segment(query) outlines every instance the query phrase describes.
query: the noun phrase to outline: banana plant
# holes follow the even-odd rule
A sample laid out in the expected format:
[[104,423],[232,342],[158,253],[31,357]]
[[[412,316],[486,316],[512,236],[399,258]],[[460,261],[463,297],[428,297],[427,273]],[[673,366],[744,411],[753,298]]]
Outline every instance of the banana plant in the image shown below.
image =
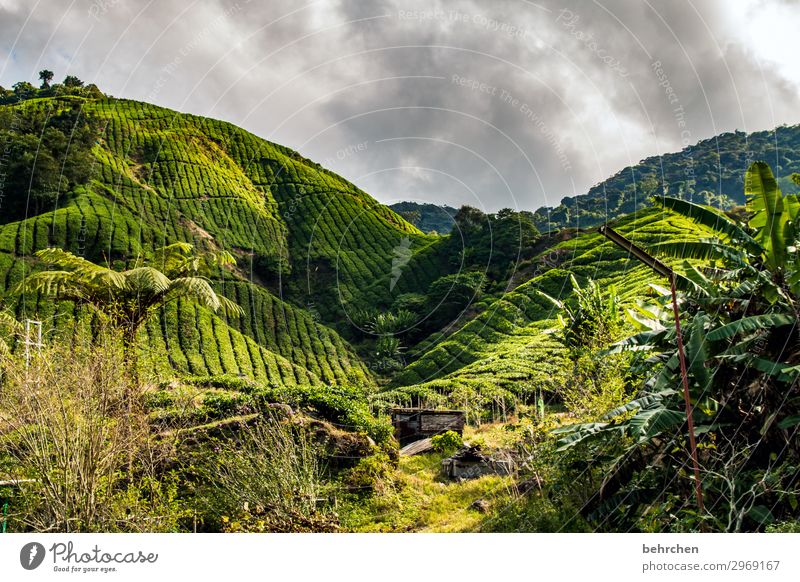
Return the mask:
[[[731,449],[720,454],[733,454],[737,447],[759,443],[759,453],[771,463],[786,459],[793,432],[800,423],[800,398],[793,396],[800,376],[797,301],[800,296],[797,248],[800,229],[797,225],[799,207],[796,195],[783,196],[767,164],[757,161],[748,169],[745,181],[748,220],[740,223],[715,210],[675,198],[659,198],[656,203],[713,231],[713,236],[698,242],[672,241],[653,246],[652,251],[684,260],[683,279],[692,283],[682,287],[682,333],[687,357],[694,422],[699,435],[718,436]],[[638,303],[627,310],[628,320],[638,332],[612,346],[608,352],[631,351],[637,354],[634,366],[646,376],[634,399],[593,422],[562,427],[554,431],[560,451],[610,440],[628,444],[611,469],[613,473],[630,475],[619,466],[636,461],[640,470],[643,449],[651,452],[650,458],[665,466],[666,452],[684,443],[686,417],[682,401],[677,345],[667,289],[652,286],[659,293],[654,301]]]
[[[701,296],[710,293],[741,303],[754,296],[779,309],[787,307],[797,315],[797,299],[800,295],[800,259],[798,249],[800,203],[796,194],[783,195],[769,166],[764,162],[755,162],[748,169],[745,176],[745,191],[748,220],[742,224],[715,209],[671,197],[656,197],[653,202],[666,210],[674,212],[710,229],[715,235],[699,241],[672,241],[653,246],[651,250],[656,253],[677,258],[701,260],[709,265],[703,272],[687,262],[684,265],[687,277],[701,290],[692,294]],[[683,289],[691,293],[693,289]]]

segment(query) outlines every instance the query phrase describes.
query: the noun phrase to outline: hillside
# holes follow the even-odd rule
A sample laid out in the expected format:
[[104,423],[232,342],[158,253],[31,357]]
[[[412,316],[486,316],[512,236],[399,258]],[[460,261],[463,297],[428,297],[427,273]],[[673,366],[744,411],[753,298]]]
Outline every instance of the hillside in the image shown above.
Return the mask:
[[399,202],[388,206],[393,210],[413,224],[422,231],[426,233],[430,233],[435,232],[442,235],[450,233],[454,226],[454,217],[458,210],[452,206],[412,202]]
[[687,147],[680,151],[647,158],[635,165],[624,168],[609,178],[590,188],[586,194],[563,198],[559,206],[539,208],[535,214],[535,223],[542,233],[566,227],[589,228],[649,205],[648,199],[658,192],[663,195],[675,196],[721,208],[743,204],[743,174],[752,160],[767,160],[774,166],[780,185],[785,188],[789,187],[791,174],[800,171],[800,161],[796,153],[800,145],[800,125],[784,126],[771,130],[746,134],[740,131],[722,134]]
[[[412,352],[409,365],[394,378],[393,386],[379,397],[389,402],[466,407],[478,414],[486,407],[513,407],[514,402],[526,400],[532,392],[543,387],[548,389],[565,382],[568,369],[563,353],[565,349],[552,330],[558,327],[557,312],[553,304],[537,292],[542,290],[553,297],[569,298],[572,292],[569,275],[574,273],[582,282],[592,277],[605,289],[613,287],[627,304],[646,295],[653,276],[647,268],[629,260],[624,253],[596,232],[586,232],[563,242],[557,242],[534,259],[533,277],[513,290],[483,299],[475,314],[467,314],[463,322],[444,333],[434,334]],[[614,223],[615,228],[639,244],[650,245],[671,239],[694,240],[709,235],[707,231],[688,221],[651,209],[634,216],[623,217]]]
[[[347,382],[371,376],[351,347],[328,324],[341,321],[342,307],[375,279],[391,271],[392,249],[407,239],[412,247],[426,242],[422,233],[353,185],[285,147],[267,142],[234,126],[133,101],[69,96],[31,100],[0,108],[9,135],[38,130],[78,111],[96,127],[88,160],[90,170],[82,184],[65,183],[55,199],[31,195],[25,205],[24,191],[5,196],[6,207],[20,207],[18,215],[4,213],[0,226],[0,290],[9,291],[28,271],[39,267],[31,257],[36,250],[54,245],[96,261],[110,260],[119,266],[154,248],[182,240],[200,248],[229,250],[238,258],[236,268],[217,273],[215,286],[245,309],[245,317],[226,320],[203,309],[180,304],[170,306],[159,320],[150,320],[146,331],[157,369],[196,374],[242,374],[282,385]],[[18,318],[40,318],[46,321],[46,334],[55,332],[70,308],[25,297],[14,306]]]
[[[798,330],[800,183],[792,153],[797,128],[778,128],[783,163],[776,181],[768,164],[758,161],[737,172],[755,148],[767,151],[769,134],[718,136],[730,153],[709,153],[706,141],[693,150],[694,179],[686,182],[686,153],[663,155],[665,187],[655,179],[656,158],[621,172],[541,222],[543,213],[407,204],[385,207],[351,183],[299,154],[223,122],[108,96],[73,82],[71,86],[15,92],[0,107],[0,170],[0,497],[12,500],[12,531],[212,531],[217,532],[412,531],[744,531],[796,529],[800,359]],[[607,218],[616,230],[676,269],[683,342],[678,342],[665,281],[583,223]],[[686,505],[694,487],[686,468],[686,405],[678,386],[685,380],[706,470],[701,486],[721,506]],[[446,432],[438,425],[409,453],[387,414],[395,407],[435,408],[412,416],[456,417]],[[749,510],[724,497],[731,469],[753,495]],[[431,228],[434,213],[444,213],[453,225],[450,236]],[[31,334],[29,318],[43,323],[40,346]],[[685,351],[689,370],[681,377],[677,347]],[[640,198],[664,190],[675,197]]]

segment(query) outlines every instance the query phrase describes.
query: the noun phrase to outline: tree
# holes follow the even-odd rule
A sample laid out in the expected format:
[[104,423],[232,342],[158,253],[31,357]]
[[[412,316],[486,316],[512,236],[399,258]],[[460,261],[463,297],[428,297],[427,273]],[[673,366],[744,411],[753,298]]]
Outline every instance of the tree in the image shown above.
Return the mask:
[[448,323],[457,317],[471,304],[480,299],[486,277],[480,272],[473,271],[444,276],[434,281],[430,286],[428,292],[428,309],[430,324],[436,327]]
[[127,357],[134,365],[137,333],[154,312],[170,302],[185,299],[230,316],[240,316],[243,312],[239,306],[214,291],[206,274],[214,267],[222,267],[236,262],[233,256],[224,251],[195,255],[193,245],[186,243],[174,243],[158,250],[149,262],[152,266],[146,265],[143,260],[137,259],[129,270],[118,271],[96,264],[59,248],[49,248],[36,252],[37,259],[56,268],[32,274],[19,285],[18,291],[38,293],[91,306],[107,319],[112,326],[121,332]]
[[73,75],[69,75],[64,78],[63,84],[65,87],[72,88],[78,88],[83,87],[84,83],[77,77]]
[[50,81],[52,81],[54,74],[52,71],[45,69],[39,72],[39,79],[41,80],[41,84],[40,89],[50,89]]
[[16,83],[12,86],[15,96],[20,100],[28,99],[34,96],[37,91],[35,87],[31,84],[27,82],[21,81]]
[[593,349],[610,344],[618,335],[622,328],[622,311],[619,298],[613,285],[604,292],[595,280],[589,279],[585,287],[581,287],[574,276],[570,273],[570,280],[575,298],[575,305],[569,305],[548,295],[542,291],[536,291],[563,311],[564,317],[559,313],[558,317],[563,329],[563,338],[568,347]]
[[96,116],[84,113],[78,104],[48,117],[44,110],[34,109],[17,112],[13,118],[17,123],[12,127],[12,117],[0,115],[0,139],[9,155],[5,169],[5,182],[7,195],[3,208],[1,223],[49,210],[60,197],[88,180],[92,166],[90,162],[99,124]]
[[480,269],[485,270],[491,279],[498,281],[500,286],[504,286],[519,261],[530,257],[539,233],[533,222],[533,215],[528,212],[519,212],[505,208],[490,216],[471,206],[463,206],[456,214],[454,218],[456,225],[447,242],[447,251],[455,267]]
[[568,375],[555,389],[569,412],[578,417],[589,417],[593,419],[625,401],[626,394],[625,378],[630,360],[625,356],[607,354],[603,351],[621,336],[623,328],[623,311],[620,305],[620,299],[613,286],[604,291],[596,281],[589,279],[584,287],[580,286],[572,273],[570,279],[572,286],[574,301],[569,303],[560,301],[538,290],[538,293],[553,303],[562,312],[557,315],[561,326],[561,337],[567,348],[568,358],[572,365]]
[[421,218],[421,214],[420,210],[410,210],[402,211],[402,210],[397,213],[411,224],[416,226],[419,222]]

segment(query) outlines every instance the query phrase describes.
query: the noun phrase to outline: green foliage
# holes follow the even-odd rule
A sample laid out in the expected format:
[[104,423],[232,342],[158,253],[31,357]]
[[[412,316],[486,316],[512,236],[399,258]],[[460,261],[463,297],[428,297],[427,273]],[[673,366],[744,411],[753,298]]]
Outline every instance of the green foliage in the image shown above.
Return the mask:
[[23,329],[22,324],[17,321],[13,315],[4,310],[0,309],[0,357],[10,355],[9,339],[13,338],[21,333]]
[[503,209],[496,213],[487,215],[475,208],[463,206],[454,217],[456,225],[446,244],[447,254],[451,259],[453,266],[459,269],[478,269],[485,272],[502,287],[519,261],[531,257],[534,245],[539,237],[539,233],[533,222],[531,213]]
[[787,521],[777,524],[772,524],[767,526],[765,531],[768,533],[800,533],[800,521]]
[[82,87],[85,83],[77,77],[73,75],[67,75],[64,80],[63,83],[65,87],[75,88]]
[[76,102],[70,108],[58,103],[48,108],[19,107],[12,110],[0,107],[0,140],[4,145],[8,161],[4,168],[3,201],[3,223],[26,216],[39,214],[54,207],[59,200],[79,186],[88,182],[91,165],[91,149],[99,132],[99,121],[96,116],[83,110]]
[[[708,239],[726,252],[718,258],[713,269],[705,269],[685,299],[682,328],[696,431],[709,452],[703,459],[703,487],[715,501],[708,515],[698,517],[725,531],[742,531],[793,515],[790,499],[796,495],[796,452],[783,446],[800,402],[788,392],[799,375],[795,366],[797,338],[796,291],[792,285],[797,269],[794,247],[798,242],[791,199],[787,202],[775,185],[767,165],[757,162],[748,170],[747,185],[752,205],[749,223],[733,224],[726,219],[713,226],[718,236]],[[617,481],[610,495],[624,490],[631,520],[654,500],[646,494],[648,477],[639,472],[657,456],[666,473],[674,474],[685,461],[685,413],[681,408],[680,375],[671,311],[663,308],[670,298],[664,294],[653,307],[638,309],[634,319],[641,332],[618,345],[616,351],[635,350],[648,355],[638,361],[646,380],[637,398],[607,413],[599,422],[558,428],[561,450],[586,445],[594,457],[601,443],[627,438],[630,446],[614,470],[627,477]],[[675,211],[682,211],[698,221],[695,207],[672,205]],[[771,236],[778,223],[788,238]],[[678,500],[680,487],[689,487],[685,482],[670,489]],[[776,489],[784,492],[775,498]]]
[[442,454],[451,454],[462,447],[463,447],[463,441],[461,435],[454,431],[445,431],[447,432],[432,437],[431,442],[434,450]]
[[394,487],[394,473],[397,466],[396,460],[391,457],[386,450],[376,447],[372,454],[359,460],[355,466],[347,470],[343,475],[342,480],[348,490],[360,494],[368,493],[381,495],[385,494]]
[[418,316],[423,314],[427,301],[426,296],[420,293],[405,293],[398,296],[395,300],[392,306],[394,310],[409,312]]
[[667,196],[723,210],[746,203],[742,170],[754,159],[777,159],[781,184],[791,183],[791,175],[800,171],[800,162],[793,153],[797,149],[800,136],[797,126],[782,126],[777,129],[747,134],[739,131],[721,134],[687,147],[681,151],[653,156],[619,171],[615,175],[592,187],[585,194],[563,198],[559,206],[540,208],[534,215],[534,223],[543,232],[553,232],[566,227],[589,228],[647,207],[651,197]]
[[465,309],[478,300],[481,296],[486,279],[484,274],[474,271],[442,276],[433,282],[429,287],[427,295],[428,299],[429,325],[436,327],[446,324],[462,314]]
[[42,82],[41,89],[48,89],[50,86],[50,81],[52,81],[54,74],[52,71],[45,69],[39,72],[39,78]]
[[249,395],[237,393],[223,392],[212,392],[204,395],[203,400],[203,406],[207,412],[208,418],[213,419],[223,418],[237,414],[245,414],[254,410],[253,399]]
[[583,418],[588,417],[593,418],[622,403],[626,395],[626,378],[629,365],[629,358],[616,354],[612,355],[600,352],[620,337],[623,327],[620,299],[613,285],[604,293],[593,279],[589,279],[585,287],[580,286],[574,276],[570,275],[574,305],[568,305],[540,291],[542,295],[563,311],[558,317],[562,327],[561,334],[569,352],[568,358],[572,363],[571,372],[560,387],[554,390],[572,415]]
[[305,531],[326,531],[326,524],[335,523],[332,516],[318,510],[317,501],[322,491],[322,472],[320,452],[308,430],[274,416],[251,426],[246,426],[235,437],[219,443],[215,455],[200,469],[200,482],[206,485],[199,493],[218,514],[222,514],[223,531],[282,532]]
[[450,233],[456,223],[453,217],[457,214],[457,209],[446,205],[441,206],[432,204],[409,202],[400,202],[388,206],[393,210],[405,218],[412,224],[425,233],[436,233],[444,235]]
[[114,532],[176,531],[186,512],[178,495],[177,476],[171,472],[157,472],[166,460],[163,449],[153,440],[139,410],[140,400],[121,356],[121,342],[105,329],[96,336],[76,335],[71,345],[47,347],[28,362],[16,356],[0,359],[0,397],[4,425],[0,429],[0,457],[3,471],[13,479],[30,480],[15,493],[11,506],[10,523],[13,531]]
[[154,312],[171,302],[183,299],[195,301],[214,311],[221,311],[230,316],[242,314],[242,308],[214,291],[207,278],[200,274],[213,266],[230,264],[234,259],[229,253],[221,252],[198,256],[193,255],[193,246],[187,243],[174,243],[158,250],[153,262],[160,265],[164,272],[147,265],[139,258],[130,269],[119,271],[97,265],[83,258],[58,248],[44,249],[36,253],[37,258],[57,269],[43,271],[30,275],[18,287],[18,292],[39,293],[90,305],[110,320],[111,324],[123,332],[129,346],[133,346],[140,328]]
[[558,315],[563,328],[564,342],[569,348],[593,350],[607,345],[619,335],[622,325],[622,316],[619,297],[613,285],[604,293],[596,281],[590,278],[583,289],[571,273],[570,280],[574,297],[574,307],[551,297],[542,291],[539,292],[563,312],[564,316]]

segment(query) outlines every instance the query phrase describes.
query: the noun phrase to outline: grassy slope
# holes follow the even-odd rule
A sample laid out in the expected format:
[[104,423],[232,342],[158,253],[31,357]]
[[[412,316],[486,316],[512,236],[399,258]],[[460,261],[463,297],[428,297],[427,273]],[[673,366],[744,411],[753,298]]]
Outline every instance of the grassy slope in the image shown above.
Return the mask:
[[[463,481],[452,481],[442,475],[441,463],[445,455],[433,452],[411,457],[401,457],[391,485],[380,495],[368,498],[357,497],[339,510],[345,530],[359,532],[427,532],[448,533],[481,531],[488,519],[510,506],[517,495],[514,479],[510,476],[490,475]],[[499,425],[484,425],[480,427],[466,427],[464,437],[466,441],[479,440],[490,447],[507,447],[506,431]],[[488,503],[488,512],[484,514],[471,506],[480,499]]]
[[[393,387],[380,397],[387,402],[407,402],[414,396],[432,404],[457,405],[466,398],[473,399],[479,394],[491,401],[524,394],[558,381],[564,372],[563,347],[550,331],[556,324],[554,306],[535,291],[539,289],[554,297],[568,299],[571,289],[568,276],[571,271],[581,280],[591,276],[605,288],[614,284],[624,301],[632,301],[646,292],[648,283],[655,280],[649,271],[630,260],[618,249],[596,232],[588,232],[556,245],[541,255],[541,273],[515,289],[490,303],[487,308],[467,323],[449,335],[435,335],[415,350],[421,355],[396,378]],[[621,219],[616,226],[619,231],[645,246],[666,238],[689,240],[703,235],[703,230],[679,217],[667,216],[656,210],[647,210]]]
[[[370,374],[350,346],[318,318],[336,320],[339,296],[349,301],[375,278],[391,271],[392,248],[407,236],[424,243],[423,234],[351,184],[284,147],[260,139],[232,125],[132,101],[111,99],[83,102],[84,109],[99,116],[106,127],[95,146],[91,183],[62,197],[57,208],[22,221],[0,225],[0,290],[8,290],[35,266],[29,257],[37,249],[57,245],[100,262],[108,257],[120,267],[129,258],[170,242],[188,241],[205,248],[225,248],[241,258],[239,269],[218,273],[216,286],[245,309],[246,317],[228,321],[187,304],[172,305],[146,327],[148,351],[157,370],[168,373],[173,370],[197,374],[240,373],[278,385],[333,383],[367,378]],[[72,316],[72,308],[30,298],[16,306],[19,315],[43,317],[52,329]],[[75,98],[31,100],[17,107],[59,108],[69,106]],[[319,276],[321,263],[336,270],[332,277]],[[301,308],[309,302],[319,305],[317,317]],[[288,289],[291,303],[275,296]]]
[[[426,236],[353,185],[285,147],[267,142],[230,124],[126,100],[84,101],[84,107],[102,118],[106,128],[97,143],[91,183],[62,198],[57,209],[23,221],[0,225],[0,288],[9,289],[30,269],[29,256],[37,249],[50,245],[62,246],[96,261],[109,257],[121,266],[127,258],[172,241],[190,241],[202,247],[229,249],[241,258],[237,270],[218,273],[217,287],[245,308],[245,318],[227,321],[189,305],[174,305],[146,328],[152,363],[161,374],[176,370],[200,375],[224,373],[242,374],[280,385],[331,383],[367,379],[370,373],[350,346],[326,324],[346,329],[346,311],[361,306],[389,306],[399,293],[423,290],[446,269],[439,248],[443,239]],[[382,400],[407,402],[413,394],[432,404],[455,403],[478,396],[500,401],[558,380],[563,349],[548,329],[553,326],[553,306],[534,291],[538,288],[560,298],[569,294],[568,271],[615,285],[627,299],[642,293],[650,274],[630,262],[597,235],[588,232],[545,251],[548,260],[535,277],[486,305],[474,318],[417,346],[415,362],[402,371]],[[695,226],[647,211],[622,219],[619,229],[646,244],[668,235],[696,236]],[[405,240],[415,253],[392,287],[393,261]],[[17,308],[49,319],[57,313],[51,302],[32,302]],[[39,99],[18,107],[66,107],[71,99]],[[68,319],[71,307],[58,308]]]

